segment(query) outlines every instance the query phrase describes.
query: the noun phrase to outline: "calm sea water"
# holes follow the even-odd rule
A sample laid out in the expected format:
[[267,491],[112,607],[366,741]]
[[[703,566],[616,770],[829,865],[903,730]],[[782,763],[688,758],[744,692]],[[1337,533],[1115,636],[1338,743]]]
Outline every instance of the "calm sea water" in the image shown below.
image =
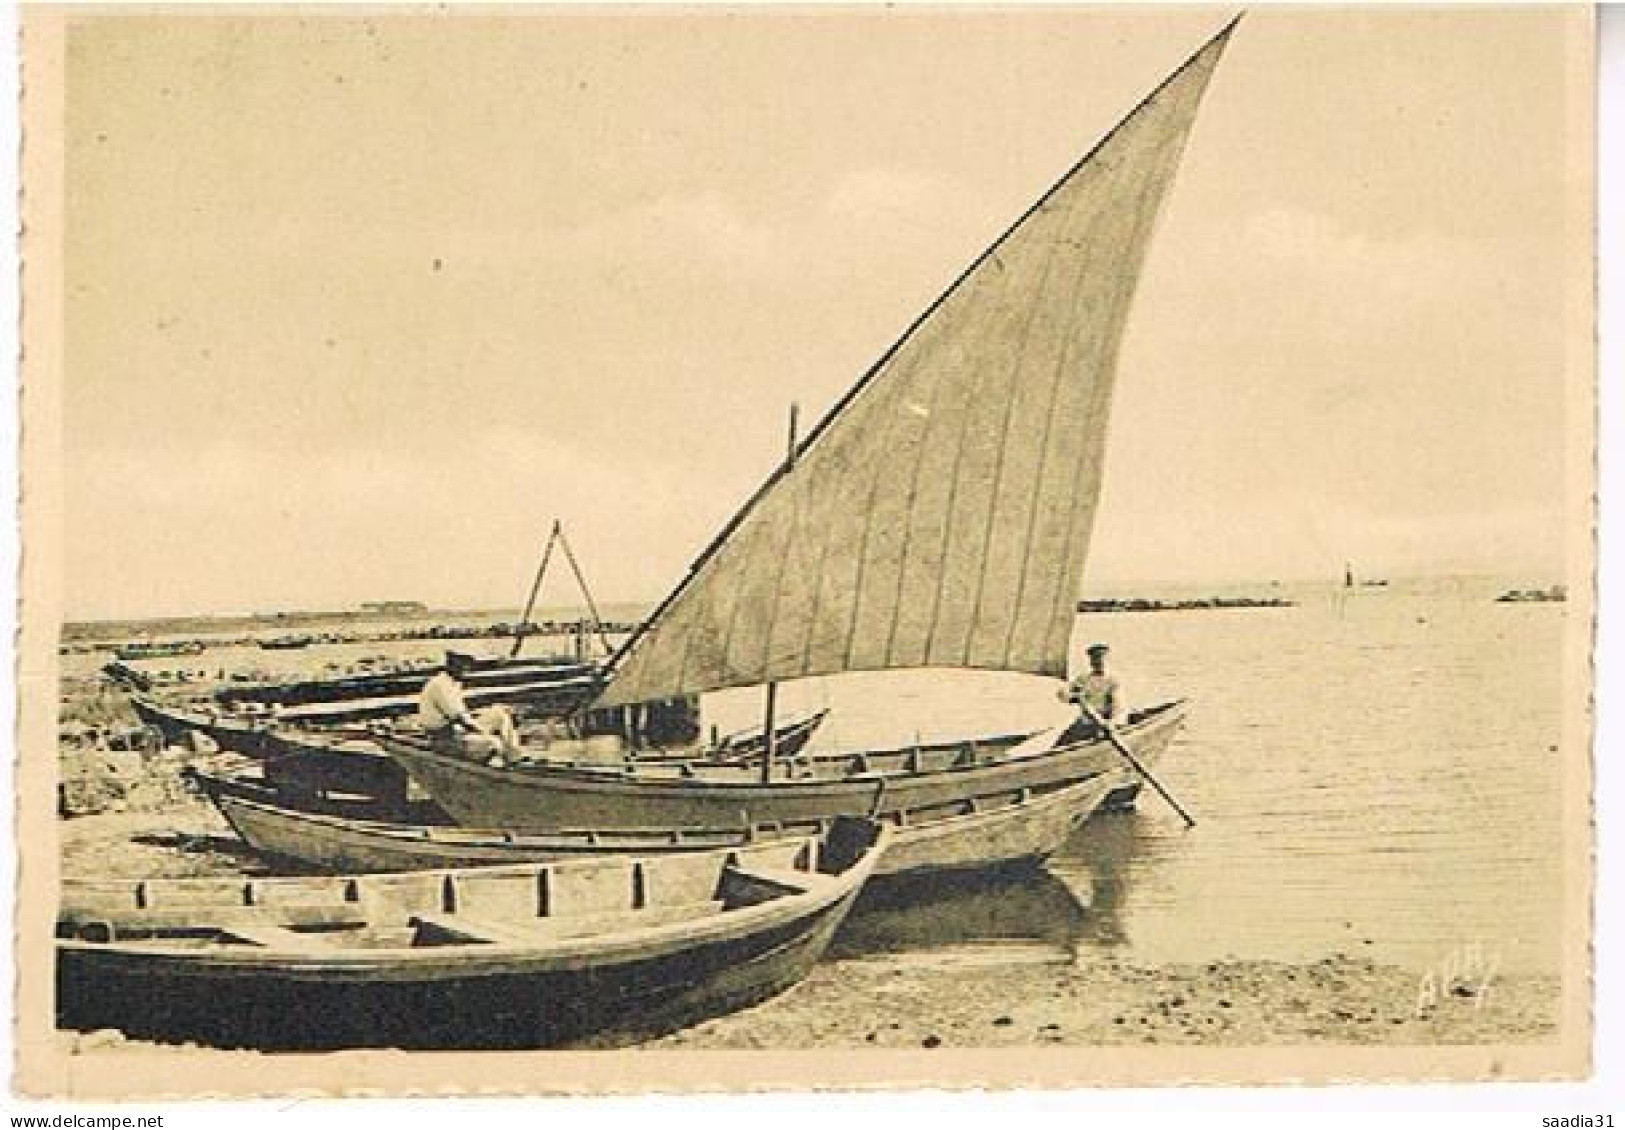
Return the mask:
[[[1189,722],[1157,773],[1199,822],[1190,831],[1147,789],[1136,813],[1099,817],[1082,827],[1042,875],[937,894],[909,905],[867,908],[854,917],[835,950],[839,956],[914,962],[1042,960],[1108,950],[1127,960],[1150,963],[1235,957],[1306,960],[1340,951],[1417,968],[1435,966],[1461,947],[1478,946],[1507,972],[1553,974],[1559,970],[1562,890],[1559,844],[1562,604],[1498,604],[1496,580],[1395,581],[1388,588],[1272,590],[1300,602],[1293,608],[1098,614],[1082,617],[1076,643],[1105,640],[1131,701],[1142,704],[1182,697],[1190,700]],[[820,744],[837,747],[1002,729],[1067,717],[1050,682],[1006,676],[931,673],[822,679],[780,689],[781,707],[832,707]],[[755,717],[759,695],[716,695],[715,713],[741,725]]]
[[[1076,645],[1104,639],[1132,702],[1190,699],[1188,726],[1157,768],[1159,776],[1200,822],[1190,831],[1149,791],[1135,813],[1099,817],[1081,828],[1045,871],[1019,880],[954,886],[908,902],[861,906],[843,930],[834,954],[850,960],[942,964],[1084,959],[1107,952],[1142,963],[1242,958],[1314,959],[1339,951],[1425,969],[1462,946],[1481,946],[1507,972],[1554,974],[1560,967],[1560,651],[1566,616],[1564,604],[1496,604],[1492,598],[1521,579],[1397,581],[1385,588],[1282,588],[1263,591],[1299,601],[1294,608],[1098,614],[1081,617]],[[809,680],[780,687],[780,712],[830,707],[818,747],[847,748],[1029,728],[1069,718],[1050,680],[971,672],[908,672]],[[231,647],[179,662],[201,668],[318,669],[385,650],[381,645],[333,645],[290,654]],[[724,731],[758,723],[762,696],[753,691],[708,695],[705,713]],[[388,645],[392,655],[437,655],[443,644]],[[90,668],[97,661],[74,655],[66,666]],[[488,640],[469,650],[499,651]]]

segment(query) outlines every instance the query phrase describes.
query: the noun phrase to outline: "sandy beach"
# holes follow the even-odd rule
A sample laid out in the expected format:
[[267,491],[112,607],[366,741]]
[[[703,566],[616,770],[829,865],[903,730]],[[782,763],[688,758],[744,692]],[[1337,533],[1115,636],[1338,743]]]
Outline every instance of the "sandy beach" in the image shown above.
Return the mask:
[[1145,968],[1111,962],[1081,967],[1051,965],[898,969],[860,960],[825,963],[789,994],[667,1037],[650,1046],[674,1048],[910,1048],[1130,1044],[1459,1044],[1540,1041],[1556,1035],[1557,984],[1549,979],[1492,980],[1488,987],[1458,981],[1430,1002],[1416,973],[1338,954],[1310,964],[1244,960]]
[[61,828],[62,875],[66,878],[109,879],[178,878],[211,875],[236,875],[264,869],[209,802],[194,795],[158,810],[109,812],[62,821]]

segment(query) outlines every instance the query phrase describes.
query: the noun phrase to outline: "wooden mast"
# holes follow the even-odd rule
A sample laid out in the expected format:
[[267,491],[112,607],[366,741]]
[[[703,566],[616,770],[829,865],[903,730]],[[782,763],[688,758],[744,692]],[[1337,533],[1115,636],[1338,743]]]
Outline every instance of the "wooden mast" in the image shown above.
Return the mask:
[[[776,752],[775,715],[777,681],[768,681],[765,687],[764,716],[764,747],[761,778],[764,784],[771,782],[773,764]],[[799,404],[793,401],[790,406],[787,442],[787,449],[784,472],[788,472],[794,465],[797,456]]]

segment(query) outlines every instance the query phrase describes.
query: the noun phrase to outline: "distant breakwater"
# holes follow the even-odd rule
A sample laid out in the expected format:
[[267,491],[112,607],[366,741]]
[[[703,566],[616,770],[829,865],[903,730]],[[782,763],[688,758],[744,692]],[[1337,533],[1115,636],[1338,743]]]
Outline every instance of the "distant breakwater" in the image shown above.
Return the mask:
[[635,623],[616,621],[592,622],[549,620],[518,625],[510,623],[476,624],[436,624],[391,630],[365,629],[330,630],[274,639],[253,635],[246,635],[169,638],[161,641],[116,639],[63,643],[58,650],[64,654],[109,651],[126,660],[198,655],[208,648],[257,645],[274,649],[299,648],[315,644],[342,644],[437,640],[448,641],[490,639],[566,637],[602,632],[608,636],[624,635],[636,629]]
[[1508,590],[1496,598],[1497,603],[1562,602],[1566,600],[1566,587],[1562,585],[1553,585],[1546,589]]
[[1281,598],[1223,597],[1212,597],[1169,601],[1140,598],[1122,599],[1088,599],[1079,601],[1077,607],[1078,613],[1103,613],[1246,608],[1282,608],[1295,606],[1295,602]]

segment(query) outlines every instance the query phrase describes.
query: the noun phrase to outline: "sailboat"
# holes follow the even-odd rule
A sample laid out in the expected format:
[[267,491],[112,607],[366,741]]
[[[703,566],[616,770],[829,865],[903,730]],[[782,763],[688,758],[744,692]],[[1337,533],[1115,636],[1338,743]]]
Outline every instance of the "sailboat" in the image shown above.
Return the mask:
[[[1107,424],[1124,328],[1153,230],[1206,89],[1235,26],[1233,20],[1150,93],[975,260],[807,434],[702,553],[683,579],[609,661],[610,680],[594,707],[624,707],[739,687],[764,686],[769,720],[778,683],[814,676],[919,668],[979,669],[1064,679],[1075,607],[1100,491]],[[1138,783],[1128,761],[1150,766],[1183,721],[1182,703],[1165,703],[1130,717],[1117,736],[1134,756],[1125,759],[1109,732],[1042,732],[1012,744],[968,739],[915,749],[774,760],[771,747],[759,767],[487,767],[396,737],[387,749],[446,810],[464,824],[529,831],[587,827],[673,829],[904,812],[1097,778],[1116,796]]]

